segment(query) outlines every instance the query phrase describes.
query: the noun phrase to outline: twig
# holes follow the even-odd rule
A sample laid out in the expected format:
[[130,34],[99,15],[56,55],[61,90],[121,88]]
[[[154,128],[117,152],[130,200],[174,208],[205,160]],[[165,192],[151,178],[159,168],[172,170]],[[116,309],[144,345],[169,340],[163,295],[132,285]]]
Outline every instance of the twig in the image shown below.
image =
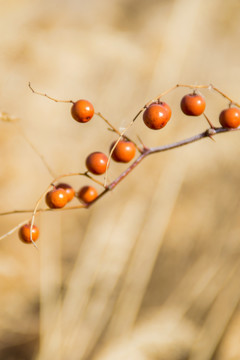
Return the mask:
[[71,103],[74,104],[74,101],[72,100],[60,100],[49,96],[48,94],[39,92],[33,89],[30,82],[28,84],[29,87],[33,93],[41,96],[46,97],[51,100],[57,102],[67,103]]
[[28,221],[23,221],[25,222],[22,222],[17,225],[9,231],[3,235],[1,237],[0,235],[0,240],[2,240],[6,237],[10,235],[20,228],[20,227],[26,223]]
[[[223,128],[219,127],[214,129],[208,129],[196,135],[180,141],[165,145],[156,147],[149,148],[145,149],[143,153],[124,171],[101,192],[95,200],[90,203],[86,205],[80,206],[75,206],[66,208],[58,209],[38,209],[35,214],[46,211],[71,210],[81,208],[87,208],[91,206],[102,197],[109,191],[114,189],[128,174],[132,172],[135,167],[144,159],[148,156],[154,154],[166,151],[187,145],[208,137],[213,136],[224,133],[238,131],[240,130],[240,127],[235,129]],[[74,176],[78,175],[85,176],[103,185],[95,179],[91,177],[86,173],[71,173],[59,176],[53,180],[51,184],[48,188],[54,185],[58,181],[62,178]],[[16,210],[5,212],[0,213],[0,216],[15,214],[26,213],[35,211],[32,209],[30,210]]]
[[38,156],[41,160],[43,164],[44,165],[51,176],[54,177],[56,176],[53,171],[48,164],[44,157],[38,150],[32,142],[30,141],[21,128],[14,123],[14,125],[18,132],[20,132],[21,135],[24,139],[29,145]]
[[[106,169],[106,175],[104,184],[89,175],[87,171],[83,173],[72,173],[59,176],[54,179],[37,201],[34,210],[17,210],[0,213],[0,216],[21,213],[32,212],[30,233],[30,237],[33,244],[36,248],[36,244],[32,241],[32,231],[36,215],[41,212],[47,211],[66,210],[82,208],[87,208],[91,206],[108,192],[113,189],[144,159],[149,155],[174,149],[195,142],[204,138],[211,138],[213,141],[213,136],[222,133],[240,130],[240,127],[233,129],[218,127],[220,128],[215,127],[204,113],[204,116],[210,126],[210,128],[201,133],[183,140],[169,144],[152,148],[148,148],[143,145],[143,149],[138,149],[140,154],[136,160],[112,182],[107,186],[107,171]],[[54,185],[54,183],[65,177],[69,177],[72,176],[84,176],[104,187],[104,190],[99,194],[95,200],[88,204],[59,209],[38,209],[39,205],[43,198]],[[120,132],[100,113],[95,113],[104,120],[107,124],[119,137],[112,148],[108,158],[107,169],[108,169],[112,153],[122,137],[128,139],[125,134],[127,130],[131,127],[138,117],[150,104],[159,100],[164,96],[179,87],[186,87],[194,90],[203,88],[215,91],[228,100],[230,103],[240,107],[238,103],[234,101],[221,91],[212,85],[192,85],[178,84],[162,93],[154,99],[146,103],[138,112],[124,131]],[[56,102],[75,103],[71,100],[58,100],[49,96],[48,95],[34,90],[29,82],[29,87],[33,93],[46,97]],[[0,240],[12,233],[24,223],[21,223],[5,234],[0,237]]]

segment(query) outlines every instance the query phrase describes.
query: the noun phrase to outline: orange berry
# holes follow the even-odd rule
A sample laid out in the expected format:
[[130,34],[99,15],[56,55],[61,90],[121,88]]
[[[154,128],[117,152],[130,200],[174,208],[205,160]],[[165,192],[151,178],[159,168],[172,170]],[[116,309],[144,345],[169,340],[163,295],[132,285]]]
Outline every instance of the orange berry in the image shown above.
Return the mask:
[[99,175],[105,173],[107,166],[108,158],[104,153],[98,152],[93,152],[87,157],[86,162],[86,166],[88,170],[92,173],[96,175]]
[[90,186],[84,186],[79,190],[78,195],[79,200],[86,204],[88,204],[90,203],[97,198],[98,194],[96,189],[94,187]]
[[71,112],[73,118],[77,121],[81,123],[85,123],[89,121],[90,121],[94,114],[94,108],[92,104],[89,101],[85,100],[78,100],[72,105]]
[[65,190],[66,193],[68,198],[68,202],[70,202],[73,198],[75,194],[75,192],[71,185],[70,185],[66,183],[60,183],[56,185],[56,189],[57,189],[61,188]]
[[204,112],[206,105],[204,98],[202,96],[195,93],[191,93],[184,96],[181,101],[181,109],[185,115],[192,116],[198,116],[202,114]]
[[[136,148],[134,144],[130,141],[124,140],[120,140],[117,144],[111,156],[113,157],[111,158],[117,162],[121,162],[126,163],[130,161],[134,158],[136,152]],[[114,145],[115,145],[116,141],[114,142],[113,142],[110,148],[110,152]]]
[[67,204],[68,200],[68,196],[65,190],[61,188],[56,189],[55,187],[54,189],[53,189],[47,193],[45,198],[47,205],[51,208],[61,208],[65,206]]
[[169,111],[162,105],[157,103],[153,103],[144,111],[143,116],[143,120],[146,126],[150,128],[150,129],[157,130],[162,128],[166,125],[170,118],[169,115]]
[[240,126],[240,109],[235,107],[231,107],[222,111],[219,116],[219,120],[222,127],[227,128],[238,128],[236,127]]
[[156,104],[160,105],[166,110],[167,114],[166,117],[167,115],[167,121],[169,121],[171,117],[172,113],[170,106],[165,102],[161,101],[153,103],[150,105],[150,106],[154,104]]
[[[31,243],[31,238],[30,233],[31,225],[30,223],[22,226],[19,230],[19,237],[21,241],[28,244]],[[37,226],[35,225],[33,225],[32,232],[32,239],[34,242],[37,241],[37,240],[39,236],[39,230]]]

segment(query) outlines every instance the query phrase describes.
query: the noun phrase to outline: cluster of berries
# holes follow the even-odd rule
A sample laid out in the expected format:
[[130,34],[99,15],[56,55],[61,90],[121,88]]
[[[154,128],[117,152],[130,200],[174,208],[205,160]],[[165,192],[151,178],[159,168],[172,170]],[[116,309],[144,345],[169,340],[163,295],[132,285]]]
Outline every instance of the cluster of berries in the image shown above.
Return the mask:
[[[47,206],[52,209],[62,208],[76,196],[83,204],[88,205],[98,197],[98,193],[95,187],[87,185],[83,186],[76,195],[73,188],[68,184],[64,183],[60,183],[47,193],[45,199]],[[148,105],[143,113],[143,121],[148,128],[155,130],[161,129],[167,124],[171,117],[172,112],[170,106],[165,102],[159,100]],[[113,142],[110,147],[111,156],[114,161],[122,163],[128,163],[135,157],[136,151],[136,145],[132,142],[123,137],[123,139]],[[181,101],[180,106],[183,113],[189,116],[199,116],[204,113],[206,103],[203,96],[194,92],[184,96]],[[91,120],[94,114],[94,107],[88,100],[79,100],[73,103],[71,110],[72,117],[79,123],[85,123]],[[93,152],[86,158],[86,166],[88,171],[95,175],[100,175],[105,173],[108,165],[108,158],[103,152]],[[240,109],[236,107],[229,107],[221,112],[219,116],[219,122],[223,128],[236,128],[240,126]],[[31,223],[22,226],[19,231],[19,236],[22,241],[26,243],[31,243],[31,237],[34,242],[39,238],[39,230],[35,224],[32,228],[32,236],[30,235],[31,229]]]
[[[171,117],[171,109],[167,103],[159,101],[151,104],[146,109],[143,114],[143,120],[146,125],[151,129],[156,130],[163,128],[167,124]],[[199,116],[204,113],[206,105],[205,99],[200,95],[194,92],[184,96],[181,101],[180,106],[182,111],[185,115],[192,116]],[[229,107],[221,112],[219,116],[219,122],[223,128],[237,128],[240,124],[240,109],[235,107]]]

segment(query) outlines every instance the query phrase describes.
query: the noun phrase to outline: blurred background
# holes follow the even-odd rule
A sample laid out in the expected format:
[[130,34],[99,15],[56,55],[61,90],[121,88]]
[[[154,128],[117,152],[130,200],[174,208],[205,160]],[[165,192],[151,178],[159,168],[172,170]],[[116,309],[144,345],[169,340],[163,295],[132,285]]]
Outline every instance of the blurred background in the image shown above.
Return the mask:
[[[0,242],[0,360],[56,359],[113,360],[127,359],[142,360],[240,360],[240,354],[240,269],[239,265],[240,243],[240,163],[240,132],[218,135],[215,143],[209,139],[148,158],[117,187],[88,210],[82,210],[42,213],[35,218],[41,233],[37,249],[19,242],[17,231]],[[211,0],[100,0],[51,0],[10,0],[0,2],[0,113],[5,112],[19,120],[0,122],[0,183],[1,212],[20,209],[31,209],[53,178],[39,155],[43,157],[54,175],[85,171],[85,157],[92,151],[108,152],[111,143],[116,137],[97,116],[84,126],[71,119],[69,104],[55,103],[30,91],[28,81],[37,90],[61,99],[86,99],[120,130],[124,129],[142,106],[149,100],[178,83],[197,85],[211,83],[240,103],[240,47],[240,4],[238,0]],[[208,128],[204,118],[191,118],[181,114],[179,104],[182,96],[191,90],[180,88],[163,98],[172,107],[172,119],[162,131],[152,131],[145,127],[140,116],[127,134],[139,144],[138,136],[149,146],[163,145],[198,133]],[[217,127],[219,112],[228,106],[227,100],[210,90],[202,90],[207,102],[206,113]],[[1,236],[30,217],[31,213],[0,216]],[[110,182],[124,170],[126,166],[112,163],[108,175]],[[65,180],[77,190],[88,182],[83,178],[73,177]]]

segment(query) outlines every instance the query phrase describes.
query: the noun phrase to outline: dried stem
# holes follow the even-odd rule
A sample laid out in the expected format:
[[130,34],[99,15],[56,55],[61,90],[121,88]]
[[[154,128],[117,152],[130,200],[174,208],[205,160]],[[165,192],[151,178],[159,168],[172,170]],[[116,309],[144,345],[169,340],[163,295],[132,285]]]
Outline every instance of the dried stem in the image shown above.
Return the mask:
[[[213,136],[223,133],[240,130],[240,127],[233,129],[218,127],[220,128],[215,127],[204,113],[204,116],[208,123],[210,128],[201,133],[183,140],[169,144],[152,148],[148,148],[143,145],[143,149],[138,149],[140,153],[137,159],[114,180],[107,186],[107,171],[104,184],[91,176],[87,172],[81,173],[75,173],[65,174],[55,178],[40,197],[36,203],[34,210],[17,210],[0,213],[0,216],[21,213],[32,212],[30,236],[33,244],[36,248],[36,244],[32,241],[32,231],[36,214],[46,211],[67,210],[83,208],[87,208],[91,206],[108,192],[112,190],[129,174],[130,174],[139,163],[149,155],[166,151],[190,144],[197,141],[205,138],[209,138],[213,140]],[[46,194],[54,185],[54,183],[65,177],[69,177],[72,176],[84,176],[104,187],[104,189],[93,202],[86,205],[73,206],[63,209],[38,209],[40,203]],[[159,100],[166,95],[177,88],[182,87],[193,89],[203,89],[214,90],[229,101],[230,103],[240,107],[240,105],[214,86],[212,85],[190,85],[178,84],[162,93],[154,99],[146,103],[138,112],[124,131],[120,132],[100,113],[95,113],[104,120],[107,124],[119,137],[112,148],[108,160],[107,169],[109,165],[111,156],[114,150],[121,138],[125,138],[128,139],[125,134],[130,127],[131,127],[138,117],[150,104]],[[56,102],[74,103],[72,100],[58,100],[43,93],[37,92],[32,88],[29,82],[29,87],[33,93],[46,97]],[[25,222],[19,224],[7,233],[0,237],[0,240],[11,234],[22,226]]]
[[28,138],[20,127],[21,126],[17,126],[14,122],[14,126],[15,126],[17,130],[21,135],[24,139],[29,145],[38,156],[41,160],[43,164],[51,176],[54,177],[56,176],[53,171],[48,164],[44,157],[38,150],[35,146]]
[[65,174],[58,177],[54,179],[44,192],[41,195],[37,201],[34,209],[32,214],[30,232],[30,239],[34,246],[37,247],[35,243],[33,242],[32,237],[32,232],[34,224],[36,214],[40,212],[37,211],[41,202],[51,188],[54,187],[54,183],[65,177],[74,176],[85,176],[92,179],[93,181],[93,178],[89,176],[88,176],[87,172],[83,173],[77,173]]
[[90,175],[89,175],[88,171],[84,173],[84,175],[96,183],[102,186],[103,187],[105,187],[104,183],[103,183],[100,181],[94,178]]
[[[103,190],[94,201],[87,205],[75,206],[66,208],[58,209],[39,209],[35,211],[35,214],[42,212],[47,211],[71,210],[81,208],[86,208],[91,206],[109,191],[114,189],[128,174],[132,172],[137,165],[144,159],[148,156],[153,154],[162,152],[166,151],[187,145],[205,138],[207,138],[223,133],[231,132],[240,130],[240,127],[233,129],[223,128],[219,127],[214,129],[210,128],[196,135],[180,141],[165,145],[157,147],[147,148],[139,156],[134,162]],[[89,177],[89,175],[85,173],[71,173],[69,174],[62,175],[53,180],[51,184],[48,189],[52,186],[58,181],[62,178],[71,176],[80,175]],[[0,216],[6,215],[23,213],[34,212],[34,210],[17,210],[6,212],[0,213]],[[94,179],[90,177],[93,181]],[[42,195],[41,197],[41,198],[45,195]]]
[[104,121],[114,132],[120,136],[121,135],[119,131],[103,116],[100,112],[96,112],[94,113],[100,117],[100,118],[104,120]]
[[0,240],[2,240],[9,235],[11,235],[13,233],[26,223],[28,221],[23,221],[25,222],[22,222],[17,225],[9,231],[0,237]]
[[[117,134],[117,135],[121,137],[121,132],[112,125],[100,112],[98,112],[94,113],[104,120],[107,125],[109,125],[110,128],[108,129],[110,130]],[[142,150],[133,140],[128,137],[129,136],[124,135],[123,137],[128,141],[131,141],[135,146],[139,152],[140,154],[142,151]]]
[[33,89],[30,82],[29,81],[28,85],[31,90],[33,93],[47,98],[53,101],[58,102],[66,103],[70,103],[74,104],[74,101],[72,100],[60,100],[49,96],[48,94],[39,92]]

